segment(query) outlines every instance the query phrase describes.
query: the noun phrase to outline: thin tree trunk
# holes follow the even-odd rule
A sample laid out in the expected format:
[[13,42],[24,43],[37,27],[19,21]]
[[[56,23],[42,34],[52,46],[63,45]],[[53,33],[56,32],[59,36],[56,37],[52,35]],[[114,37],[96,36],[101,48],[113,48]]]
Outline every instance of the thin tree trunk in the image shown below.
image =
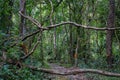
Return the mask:
[[[56,37],[56,28],[54,28],[53,39],[54,48],[55,60],[59,59],[57,58],[59,57],[61,57],[57,55],[57,50]],[[54,18],[53,22],[54,20],[54,24],[56,20],[54,16]],[[53,24],[52,23],[52,25],[53,25]]]
[[[25,22],[25,18],[21,15],[20,30],[20,36],[24,37],[23,36],[25,35],[26,31]],[[20,10],[22,14],[25,14],[25,2],[27,1],[23,0],[20,0]]]
[[[26,32],[25,19],[21,14],[20,19],[20,27],[19,25],[20,31],[19,29],[20,33],[20,37],[24,38]],[[24,41],[20,46],[21,48],[20,52],[22,49],[22,53],[25,55],[29,54],[28,53],[28,41]],[[20,0],[20,12],[25,15],[25,6],[26,0]]]
[[[69,39],[70,37],[70,41],[69,45],[70,43],[69,50],[70,48],[69,52],[70,56],[71,64],[74,64],[74,59],[73,46],[73,35],[72,28],[73,30],[72,25],[69,26],[70,31],[69,36],[70,34]],[[72,3],[69,3],[69,18],[70,22],[72,19],[71,10],[70,9],[71,5],[70,4]]]
[[[41,59],[40,57],[42,65],[44,66],[45,65],[44,62],[45,58],[44,60],[44,56],[43,52],[44,54],[43,45],[43,37],[44,39],[43,35],[44,37],[43,32],[41,29],[39,36],[40,34],[39,38],[40,36],[39,40],[40,38],[40,55]],[[41,7],[42,9],[42,3],[40,1],[40,12],[42,12]],[[40,22],[42,22],[42,14],[40,14]]]
[[74,56],[75,60],[75,67],[78,67],[78,54],[79,42],[79,37],[78,35],[77,42],[75,52]]
[[[54,49],[55,59],[56,57],[57,58],[56,49],[56,28],[54,28],[54,32],[53,37],[54,41],[53,39],[54,43]],[[57,59],[56,59],[56,60],[57,60]]]
[[[54,28],[53,39],[53,52],[55,56],[55,60],[57,58],[56,55],[57,55],[56,52],[56,28]],[[49,1],[51,5],[51,9],[50,18],[50,24],[53,25],[53,21],[52,17],[54,17],[53,14],[53,7],[54,9],[52,1],[50,0]]]
[[[108,32],[107,30],[106,41],[106,47],[107,59],[107,63],[109,67],[112,67],[113,62],[112,49],[112,38],[114,31],[113,30],[109,30]],[[115,17],[115,0],[109,0],[109,12],[107,24],[107,28],[114,28],[115,24],[114,22],[116,21],[114,21]]]

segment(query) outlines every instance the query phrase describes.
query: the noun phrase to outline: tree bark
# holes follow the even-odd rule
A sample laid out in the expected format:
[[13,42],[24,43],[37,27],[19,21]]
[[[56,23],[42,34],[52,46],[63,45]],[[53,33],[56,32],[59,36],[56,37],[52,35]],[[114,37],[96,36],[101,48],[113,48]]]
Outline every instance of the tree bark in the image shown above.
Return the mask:
[[[25,21],[25,19],[21,14],[20,18],[21,16],[20,29],[20,36],[24,37],[24,36],[26,32]],[[20,0],[20,12],[25,15],[25,2],[27,1],[23,0]]]
[[42,71],[42,72],[56,75],[64,75],[62,76],[71,75],[76,75],[82,73],[88,73],[99,74],[104,76],[115,77],[120,77],[120,74],[118,73],[114,73],[102,70],[92,69],[73,69],[69,68],[71,69],[67,68],[63,68],[62,70],[58,71],[55,69],[51,69],[41,68],[37,68],[33,66],[24,65],[26,66],[26,67],[31,69],[35,71]]
[[[112,49],[112,38],[114,31],[115,30],[107,30],[106,41],[106,47],[107,59],[107,63],[109,67],[112,67],[113,62]],[[115,0],[109,0],[109,12],[107,24],[107,28],[114,28],[115,24],[114,22],[115,18]]]

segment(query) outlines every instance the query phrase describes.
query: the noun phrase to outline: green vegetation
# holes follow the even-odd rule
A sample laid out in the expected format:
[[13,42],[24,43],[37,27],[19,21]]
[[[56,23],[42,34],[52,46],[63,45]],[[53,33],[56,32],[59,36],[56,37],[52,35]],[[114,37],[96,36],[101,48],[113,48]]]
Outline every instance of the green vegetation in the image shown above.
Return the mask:
[[[46,68],[52,69],[49,64],[52,63],[69,68],[74,67],[78,67],[81,69],[87,68],[103,70],[118,73],[120,73],[120,54],[119,56],[120,50],[120,29],[118,29],[120,25],[120,4],[119,0],[0,0],[0,80],[48,80],[51,75],[43,71],[39,71],[32,69],[33,67],[40,68]],[[97,74],[87,73],[86,72],[85,77],[94,80],[119,80],[120,78],[114,77],[110,77]],[[108,2],[113,2],[113,5],[112,5]],[[63,80],[64,77],[59,77]],[[106,28],[113,28],[111,30]],[[58,24],[62,23],[62,25]],[[67,80],[66,78],[65,76],[65,80]],[[115,2],[115,7],[114,5]]]

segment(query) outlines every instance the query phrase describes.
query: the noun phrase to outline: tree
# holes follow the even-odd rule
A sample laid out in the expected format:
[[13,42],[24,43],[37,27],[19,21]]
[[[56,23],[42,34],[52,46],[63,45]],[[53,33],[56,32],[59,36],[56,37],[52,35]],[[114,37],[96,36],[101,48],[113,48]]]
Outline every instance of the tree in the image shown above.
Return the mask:
[[[62,75],[75,75],[81,73],[92,73],[104,75],[108,76],[112,76],[120,77],[120,74],[112,73],[100,70],[90,69],[81,69],[84,68],[100,68],[106,71],[105,65],[106,67],[106,60],[109,66],[109,67],[116,66],[111,69],[111,72],[113,69],[119,72],[120,65],[113,65],[113,53],[118,58],[114,57],[115,63],[119,63],[120,59],[119,52],[119,47],[118,43],[120,43],[119,39],[120,37],[118,34],[114,36],[114,31],[116,30],[119,32],[120,27],[115,27],[114,24],[119,25],[119,7],[117,10],[117,18],[114,22],[115,12],[114,10],[115,6],[115,0],[58,0],[14,0],[14,5],[12,0],[0,0],[0,38],[1,38],[0,43],[0,80],[1,78],[1,74],[3,75],[2,78],[6,80],[17,79],[18,80],[22,78],[23,80],[27,77],[31,78],[32,80],[36,79],[36,75],[39,79],[40,75],[42,75],[42,80],[43,80],[43,72],[46,73]],[[110,7],[109,11],[108,20],[107,15],[108,10],[106,10],[109,2]],[[22,56],[21,53],[28,53]],[[106,19],[107,21],[107,27],[103,27],[106,25]],[[24,76],[21,74],[27,72]],[[19,15],[17,13],[20,8]],[[117,35],[117,43],[115,42]],[[19,72],[19,75],[15,74]],[[21,47],[23,48],[21,51]],[[50,75],[44,74],[48,76]],[[49,65],[49,70],[48,68]]]
[[[112,52],[113,54],[112,49],[112,37],[114,33],[114,30],[107,30],[106,41],[106,48],[107,58],[107,62],[110,68],[111,66],[112,68],[113,61],[113,57]],[[107,28],[114,28],[115,26],[115,20],[114,22],[115,18],[115,0],[109,0],[109,13],[107,23]]]
[[[25,18],[22,16],[21,16],[20,29],[20,34],[23,38],[26,32],[25,22]],[[20,0],[20,10],[22,14],[25,14],[25,6],[26,0]]]

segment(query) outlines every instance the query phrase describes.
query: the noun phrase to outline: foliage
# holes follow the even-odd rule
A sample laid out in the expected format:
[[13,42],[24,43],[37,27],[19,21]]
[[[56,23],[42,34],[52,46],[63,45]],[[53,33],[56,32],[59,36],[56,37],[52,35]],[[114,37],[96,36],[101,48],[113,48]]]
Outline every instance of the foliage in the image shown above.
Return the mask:
[[20,79],[25,80],[38,80],[42,79],[44,74],[42,73],[33,72],[32,70],[26,68],[18,69],[18,68],[14,66],[8,65],[5,64],[0,70],[0,80],[22,80]]
[[[33,52],[33,54],[28,57],[23,63],[29,65],[33,65],[37,67],[48,67],[49,63],[52,62],[68,67],[74,66],[73,62],[71,61],[75,61],[74,56],[73,54],[76,53],[76,48],[77,44],[79,45],[77,53],[78,53],[78,67],[83,68],[94,68],[106,70],[110,69],[106,69],[108,66],[106,62],[106,31],[100,31],[90,30],[82,28],[76,28],[75,26],[69,25],[61,25],[60,27],[49,30],[43,31],[40,36],[37,34],[33,35],[29,37],[25,40],[23,41],[21,36],[20,35],[20,26],[21,18],[18,12],[19,10],[19,0],[0,0],[0,61],[5,61],[3,60],[2,59],[2,55],[5,50],[6,54],[6,55],[8,59],[12,59],[19,60],[23,55],[24,57],[24,52],[20,46],[20,44],[25,44],[25,46],[27,46],[28,51],[31,52],[39,37],[40,37],[39,43],[36,48]],[[51,18],[53,24],[59,23],[67,21],[72,21],[83,25],[87,25],[94,26],[98,28],[106,27],[107,23],[106,25],[108,14],[108,4],[109,4],[108,0],[26,0],[25,10],[26,10],[25,16],[26,15],[30,16],[35,19],[42,24],[42,28],[43,27],[51,25]],[[11,65],[7,64],[2,65],[1,69],[0,70],[0,80],[41,80],[45,77],[43,77],[44,73],[40,72],[36,72],[31,70],[24,67],[19,69],[15,66]],[[114,34],[113,35],[113,52],[114,62],[113,67],[110,71],[114,71],[119,72],[120,66],[117,64],[120,64],[120,58],[119,54],[120,50],[120,30],[116,30]],[[27,19],[25,21],[26,32],[24,37],[40,29],[37,27]],[[120,24],[119,19],[120,21],[120,6],[118,1],[116,1],[116,13],[115,11],[116,16],[115,25],[118,27]],[[102,79],[109,80],[117,80],[117,78],[102,77],[98,75],[93,75],[89,74],[88,77],[94,77],[94,80],[99,77],[99,80],[104,80]],[[52,15],[51,12],[52,8],[50,2],[51,1],[52,2],[53,10]],[[79,42],[77,43],[77,38],[80,38]]]

